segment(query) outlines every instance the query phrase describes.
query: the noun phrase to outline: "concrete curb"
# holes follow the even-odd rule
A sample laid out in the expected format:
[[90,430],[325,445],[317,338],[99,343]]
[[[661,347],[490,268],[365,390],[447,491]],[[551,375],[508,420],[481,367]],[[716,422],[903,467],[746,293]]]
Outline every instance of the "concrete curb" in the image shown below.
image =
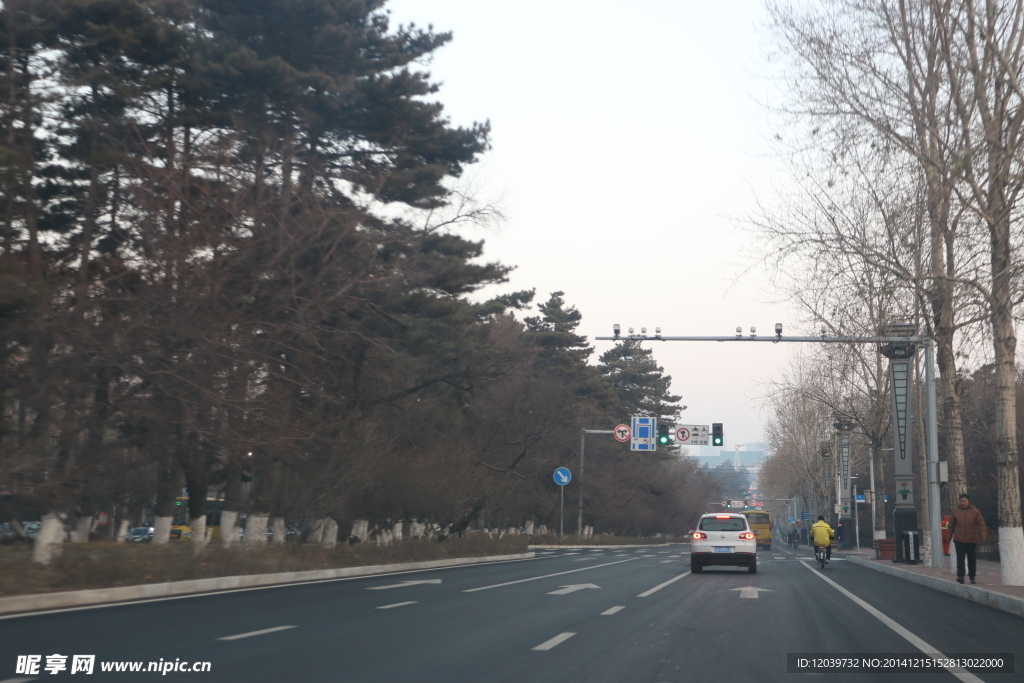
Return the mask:
[[988,590],[975,586],[956,583],[890,566],[878,564],[862,558],[852,556],[845,558],[857,565],[866,567],[943,592],[1019,616],[1024,617],[1024,599]]
[[677,544],[666,543],[661,544],[641,545],[538,545],[532,544],[528,546],[528,549],[617,549],[640,548],[665,547]]
[[534,552],[519,554],[451,559],[294,572],[233,576],[97,589],[17,596],[0,598],[0,613],[25,612],[56,608],[128,601],[223,591],[233,589],[264,586],[294,584],[318,580],[367,576],[405,571],[452,567],[501,561],[530,559],[536,556]]

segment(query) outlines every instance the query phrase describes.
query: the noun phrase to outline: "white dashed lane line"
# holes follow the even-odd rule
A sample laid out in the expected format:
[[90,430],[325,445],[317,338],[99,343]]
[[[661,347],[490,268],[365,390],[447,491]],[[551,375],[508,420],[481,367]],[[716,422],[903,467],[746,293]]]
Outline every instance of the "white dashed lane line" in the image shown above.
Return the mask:
[[568,574],[615,565],[635,560],[636,558],[629,558],[624,560],[620,560],[616,562],[608,563],[550,574],[523,579],[470,589],[462,591],[470,593],[485,590],[523,583]]
[[569,631],[558,635],[533,648],[534,651],[545,651],[550,650],[563,642],[577,634]]
[[601,613],[602,616],[613,615],[625,608],[625,606],[615,606]]
[[652,588],[638,595],[637,597],[647,597],[667,586],[689,575],[692,572],[688,571]]
[[407,605],[416,604],[417,601],[407,601],[403,602],[382,606],[376,608],[378,609],[388,609],[395,608]]
[[283,626],[266,629],[250,632],[224,637],[217,639],[224,641],[232,641],[271,633],[296,628],[296,626],[292,625],[286,625],[288,626]]

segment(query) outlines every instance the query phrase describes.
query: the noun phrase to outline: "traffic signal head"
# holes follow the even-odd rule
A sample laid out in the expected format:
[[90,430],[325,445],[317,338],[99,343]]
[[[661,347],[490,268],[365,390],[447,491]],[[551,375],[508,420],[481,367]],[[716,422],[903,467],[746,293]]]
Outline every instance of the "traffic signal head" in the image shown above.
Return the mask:
[[712,423],[712,433],[711,446],[723,446],[724,441],[723,430],[723,423]]
[[671,443],[671,439],[668,428],[667,426],[659,426],[657,434],[657,443],[660,445],[668,445]]

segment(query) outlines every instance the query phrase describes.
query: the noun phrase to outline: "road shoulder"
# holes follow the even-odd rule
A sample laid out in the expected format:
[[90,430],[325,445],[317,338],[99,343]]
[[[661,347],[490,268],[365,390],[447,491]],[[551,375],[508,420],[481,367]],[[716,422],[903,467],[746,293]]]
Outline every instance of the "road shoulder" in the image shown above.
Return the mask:
[[948,579],[917,573],[906,569],[851,555],[844,558],[856,565],[868,568],[968,600],[1019,616],[1024,617],[1024,599],[996,591],[976,586],[956,583]]

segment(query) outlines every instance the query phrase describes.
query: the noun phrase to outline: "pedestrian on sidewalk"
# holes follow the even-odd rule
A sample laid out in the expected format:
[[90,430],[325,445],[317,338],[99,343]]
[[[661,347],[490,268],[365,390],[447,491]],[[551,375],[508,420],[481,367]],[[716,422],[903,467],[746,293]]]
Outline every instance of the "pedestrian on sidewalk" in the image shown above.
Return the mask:
[[986,540],[988,535],[986,524],[979,510],[971,504],[968,494],[960,494],[959,499],[959,506],[953,510],[949,520],[949,531],[954,544],[957,560],[957,582],[963,585],[965,573],[965,557],[967,566],[966,572],[971,584],[976,584],[976,551],[978,540]]
[[840,520],[837,524],[835,531],[835,537],[837,544],[838,550],[843,550],[843,537],[844,529],[843,525]]

